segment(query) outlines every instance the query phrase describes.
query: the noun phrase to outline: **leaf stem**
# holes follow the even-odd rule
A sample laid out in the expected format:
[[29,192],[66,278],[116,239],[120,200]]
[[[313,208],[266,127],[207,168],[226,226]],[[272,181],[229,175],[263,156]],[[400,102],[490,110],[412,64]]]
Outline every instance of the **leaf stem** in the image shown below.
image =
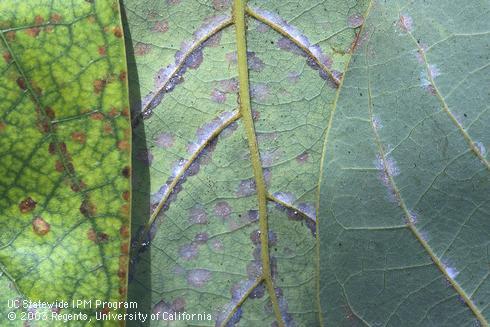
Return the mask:
[[234,0],[233,13],[233,18],[235,25],[237,49],[237,60],[239,83],[239,90],[240,110],[247,136],[251,159],[256,185],[259,210],[259,224],[261,245],[262,271],[264,280],[272,305],[277,321],[281,327],[285,325],[281,315],[277,297],[275,293],[271,272],[269,257],[268,237],[267,198],[267,193],[254,126],[252,115],[250,100],[249,82],[247,58],[245,11],[246,0]]

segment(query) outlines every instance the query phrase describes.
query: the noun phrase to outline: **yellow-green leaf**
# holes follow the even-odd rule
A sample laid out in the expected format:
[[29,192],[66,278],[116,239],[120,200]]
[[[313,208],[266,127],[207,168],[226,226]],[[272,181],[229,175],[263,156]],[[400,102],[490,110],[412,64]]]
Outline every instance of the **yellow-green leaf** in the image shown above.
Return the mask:
[[[126,296],[126,278],[129,244],[130,185],[129,181],[131,141],[123,34],[118,1],[69,1],[35,0],[23,1],[7,0],[0,2],[0,153],[0,320],[1,324],[22,325],[21,312],[43,312],[49,316],[47,321],[31,323],[50,326],[64,323],[53,321],[52,310],[45,311],[28,308],[17,309],[17,319],[9,322],[7,300],[43,301],[50,303],[54,301],[90,300],[113,301],[124,300]],[[58,314],[84,313],[93,318],[95,312],[107,310],[104,306],[78,309],[71,307],[59,310]],[[86,325],[82,320],[71,325]]]

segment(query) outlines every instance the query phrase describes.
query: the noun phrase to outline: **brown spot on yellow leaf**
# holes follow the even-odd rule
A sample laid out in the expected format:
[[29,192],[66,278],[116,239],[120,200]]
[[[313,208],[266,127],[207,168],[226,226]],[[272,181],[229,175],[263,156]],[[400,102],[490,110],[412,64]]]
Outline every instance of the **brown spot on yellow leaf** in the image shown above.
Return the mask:
[[119,77],[120,81],[125,81],[126,79],[126,75],[127,75],[125,71],[121,71],[123,72],[120,72]]
[[129,178],[131,175],[131,170],[129,166],[127,166],[122,169],[122,174],[125,178]]
[[62,16],[61,15],[57,13],[53,13],[52,15],[51,13],[50,21],[53,23],[57,23],[61,22],[62,18]]
[[55,167],[56,171],[61,172],[65,171],[64,170],[64,167],[61,161],[59,160],[57,160],[55,164]]
[[80,183],[72,183],[71,186],[70,186],[73,192],[78,192],[82,189],[86,187],[85,183],[82,181],[78,182]]
[[33,28],[29,28],[25,30],[26,34],[32,37],[37,37],[39,34],[41,30],[39,27],[31,27]]
[[114,107],[112,107],[110,112],[109,113],[110,116],[113,117],[117,117],[115,116],[119,115],[119,111]]
[[122,205],[120,209],[120,213],[125,216],[127,216],[129,213],[129,205],[125,204],[123,205]]
[[121,253],[126,255],[129,254],[129,243],[125,242],[121,244],[121,249],[120,247]]
[[89,218],[94,216],[96,212],[96,208],[94,204],[88,199],[86,199],[82,201],[82,202],[79,209],[82,214],[83,215],[87,218]]
[[55,114],[54,110],[50,107],[45,107],[44,112],[45,110],[46,115],[52,120],[54,120],[56,115]]
[[123,269],[121,267],[118,271],[118,277],[122,279],[124,279],[126,276],[126,271]]
[[124,225],[120,228],[119,232],[122,238],[128,238],[129,236],[129,227],[125,225]]
[[101,92],[104,88],[107,82],[103,79],[96,79],[93,83],[94,92],[97,94],[101,93]]
[[104,56],[106,55],[106,47],[104,46],[100,46],[99,45],[98,50],[99,55]]
[[22,200],[19,204],[19,208],[21,213],[27,213],[35,209],[37,202],[36,202],[30,197],[25,198],[27,199]]
[[113,32],[114,36],[118,37],[119,38],[120,38],[124,35],[123,34],[121,27],[117,26],[113,28]]
[[97,232],[92,228],[90,228],[87,233],[87,238],[97,244],[104,243],[108,242],[109,238],[109,236],[105,233],[101,232]]
[[113,132],[113,130],[110,122],[105,122],[103,128],[104,134],[109,135],[107,134],[112,134]]
[[95,112],[90,115],[91,119],[96,120],[102,120],[104,119],[104,115],[103,114],[99,112]]
[[12,57],[10,53],[8,52],[4,52],[3,55],[2,55],[6,63],[9,63],[11,61]]
[[130,197],[130,193],[129,191],[125,191],[122,193],[122,197],[125,201],[129,201]]
[[36,217],[32,222],[33,231],[38,235],[42,236],[47,234],[50,230],[50,224],[49,224],[41,217]]
[[16,32],[14,31],[10,31],[6,33],[6,37],[8,41],[14,41],[16,37]]
[[84,144],[86,140],[86,136],[85,133],[76,131],[71,134],[72,140],[78,143],[83,144]]
[[124,151],[129,149],[130,145],[128,141],[124,140],[122,140],[118,142],[117,146],[119,149]]
[[23,90],[26,90],[27,88],[25,81],[23,78],[19,77],[16,81],[18,86]]
[[54,155],[56,152],[56,147],[55,143],[51,142],[50,144],[49,142],[48,150],[49,154]]
[[44,18],[42,16],[38,15],[36,17],[35,15],[35,19],[34,21],[35,25],[40,25],[44,22]]

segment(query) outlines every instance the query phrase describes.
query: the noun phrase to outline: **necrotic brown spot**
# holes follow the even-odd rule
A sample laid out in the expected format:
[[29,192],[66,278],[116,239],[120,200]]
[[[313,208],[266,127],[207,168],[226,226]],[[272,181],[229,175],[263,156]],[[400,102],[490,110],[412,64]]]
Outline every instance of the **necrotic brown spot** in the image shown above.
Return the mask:
[[104,88],[107,82],[106,80],[102,79],[98,79],[94,81],[93,84],[94,93],[99,94]]
[[19,207],[21,213],[27,213],[35,209],[37,202],[34,201],[31,197],[27,197],[26,199],[20,202]]
[[56,152],[56,147],[55,143],[51,142],[48,147],[48,150],[49,154],[54,155]]
[[118,142],[117,147],[121,150],[128,150],[130,145],[129,146],[129,142],[125,140],[122,140]]
[[109,238],[109,237],[106,233],[100,232],[96,232],[94,229],[90,228],[87,233],[87,238],[97,244],[101,243],[105,243],[108,242]]
[[122,243],[120,249],[121,253],[126,255],[129,254],[129,243],[125,242],[126,243]]
[[33,231],[38,235],[42,236],[47,234],[50,230],[50,224],[49,224],[41,217],[36,217],[32,222]]
[[62,16],[61,15],[57,13],[53,13],[52,15],[51,13],[50,21],[53,23],[58,23],[62,20]]
[[126,204],[125,204],[121,206],[119,212],[120,210],[120,212],[123,216],[127,216],[129,213],[129,206]]
[[55,163],[55,167],[56,171],[61,172],[65,171],[64,170],[64,167],[62,162],[59,160],[58,159]]
[[129,227],[125,225],[124,225],[120,228],[119,232],[122,238],[126,238],[129,237]]
[[95,112],[90,115],[90,118],[93,120],[103,120],[105,115],[100,112]]
[[27,89],[26,84],[24,80],[24,79],[19,77],[16,81],[18,86],[23,90],[26,90]]
[[122,268],[121,267],[118,271],[118,277],[122,279],[124,279],[126,276],[126,271]]
[[6,37],[8,41],[14,41],[16,37],[16,32],[14,31],[10,31],[6,33]]
[[84,144],[86,140],[86,136],[85,133],[81,132],[73,132],[71,135],[73,141],[77,142],[81,144]]
[[37,37],[39,34],[41,30],[39,27],[31,27],[33,28],[29,28],[25,30],[26,34],[32,37]]
[[91,200],[86,199],[84,200],[83,200],[79,209],[82,214],[87,218],[93,217],[94,216],[96,212],[96,208],[94,204],[89,201]]
[[122,197],[125,201],[129,201],[130,197],[130,193],[129,191],[125,191],[122,193]]
[[113,131],[111,123],[107,122],[105,124],[104,122],[103,130],[105,135],[108,135],[113,133]]
[[9,63],[12,58],[11,54],[8,52],[4,52],[3,55],[2,55],[6,63]]
[[131,170],[129,166],[127,166],[123,168],[121,172],[122,174],[125,178],[129,178],[131,174]]
[[123,35],[122,29],[118,26],[113,28],[113,32],[114,36],[119,37],[117,38],[121,38]]

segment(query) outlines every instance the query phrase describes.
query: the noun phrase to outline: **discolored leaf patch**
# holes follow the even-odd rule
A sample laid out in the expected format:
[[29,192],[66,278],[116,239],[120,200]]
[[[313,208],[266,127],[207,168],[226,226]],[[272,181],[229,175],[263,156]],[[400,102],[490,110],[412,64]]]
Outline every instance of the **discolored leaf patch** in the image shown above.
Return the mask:
[[[118,3],[111,1],[50,1],[34,0],[20,1],[0,1],[0,52],[3,58],[0,62],[0,120],[1,124],[0,153],[2,158],[0,165],[0,302],[5,303],[9,300],[50,302],[78,299],[111,301],[124,300],[126,295],[126,274],[119,274],[128,270],[129,209],[119,210],[129,202],[130,176],[122,171],[130,164],[130,122],[127,114],[113,114],[126,112],[129,105],[126,81],[116,78],[127,71]],[[51,311],[40,308],[24,307],[16,310],[18,319],[10,321],[3,310],[0,314],[0,324],[23,325],[21,314],[46,314],[50,322],[30,320],[28,325],[39,326],[58,323],[51,320]],[[76,313],[76,309],[71,307],[57,310],[66,314]],[[93,318],[95,311],[93,307],[84,311]],[[123,152],[118,149],[118,143],[125,144]],[[125,225],[126,231],[118,232]]]

